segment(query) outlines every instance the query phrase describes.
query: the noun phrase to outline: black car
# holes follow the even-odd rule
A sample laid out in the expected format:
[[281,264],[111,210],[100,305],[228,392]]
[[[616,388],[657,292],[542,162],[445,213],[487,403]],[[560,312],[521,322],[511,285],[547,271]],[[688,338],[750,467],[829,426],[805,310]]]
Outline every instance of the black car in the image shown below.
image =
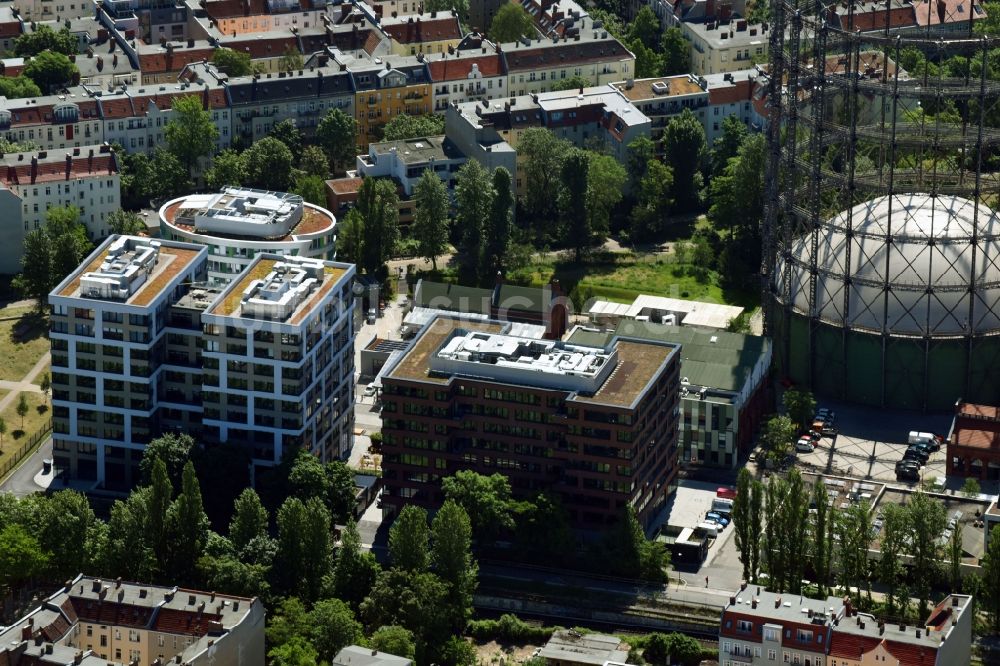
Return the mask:
[[926,463],[930,455],[925,450],[911,447],[905,452],[903,458],[904,460],[909,459],[918,460],[922,464]]
[[920,477],[920,470],[919,465],[911,464],[909,465],[897,465],[896,470],[896,476],[897,480],[918,481]]

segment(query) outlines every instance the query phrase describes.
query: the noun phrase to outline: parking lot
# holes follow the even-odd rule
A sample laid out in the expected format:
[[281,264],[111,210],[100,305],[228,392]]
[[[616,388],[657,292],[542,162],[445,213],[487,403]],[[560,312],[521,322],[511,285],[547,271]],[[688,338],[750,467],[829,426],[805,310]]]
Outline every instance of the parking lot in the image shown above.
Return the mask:
[[[822,406],[835,410],[838,433],[835,437],[822,437],[813,453],[796,453],[797,465],[805,470],[853,477],[896,482],[895,465],[903,456],[907,448],[907,439],[910,431],[930,432],[941,435],[947,435],[951,419],[949,415],[927,415],[914,412],[893,412],[864,407],[823,402]],[[945,478],[945,453],[943,449],[932,455],[921,471],[922,480],[927,480],[933,477]]]

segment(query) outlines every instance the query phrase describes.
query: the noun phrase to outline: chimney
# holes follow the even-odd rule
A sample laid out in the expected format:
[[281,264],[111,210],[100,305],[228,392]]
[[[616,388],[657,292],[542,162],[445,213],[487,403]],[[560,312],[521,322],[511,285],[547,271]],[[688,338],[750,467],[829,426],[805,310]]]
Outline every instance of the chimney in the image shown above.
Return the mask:
[[958,607],[959,605],[959,599],[956,595],[952,595],[952,606],[954,607]]
[[115,53],[113,55],[113,67],[116,67],[118,63],[118,55],[119,54]]
[[919,628],[917,628],[916,631],[916,638],[919,639],[922,637],[922,630]]
[[73,662],[75,666],[81,664],[83,657],[83,651],[79,651],[75,654]]
[[742,591],[746,590],[747,586],[747,581],[743,580],[742,582],[741,580],[740,590]]
[[116,580],[116,588],[120,588],[122,585],[122,577],[119,576]]
[[729,604],[732,606],[736,604],[736,597],[734,596],[730,596],[729,599]]
[[[32,185],[36,182],[38,166],[38,160],[37,156],[32,156],[30,178]],[[100,586],[100,582],[95,580],[94,587],[95,592]]]
[[757,607],[758,600],[756,597],[752,597],[751,604],[752,609],[756,609]]
[[88,172],[93,172],[93,165],[94,153],[93,148],[90,148],[88,154]]
[[32,628],[29,624],[22,627],[21,634],[21,640],[26,641],[31,639],[32,632]]
[[878,631],[879,635],[883,635],[885,630],[885,626],[884,622],[879,622],[878,627]]
[[780,596],[775,598],[774,606],[776,609],[781,607],[781,598]]

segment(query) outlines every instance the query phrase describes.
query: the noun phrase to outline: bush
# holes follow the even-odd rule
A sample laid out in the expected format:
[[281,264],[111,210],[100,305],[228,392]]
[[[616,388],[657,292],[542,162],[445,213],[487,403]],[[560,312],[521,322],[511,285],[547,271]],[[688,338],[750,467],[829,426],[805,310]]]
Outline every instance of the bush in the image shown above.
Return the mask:
[[555,630],[551,627],[545,627],[529,624],[512,614],[503,614],[499,620],[478,620],[470,621],[467,627],[467,634],[480,641],[496,640],[501,643],[515,643],[519,644],[530,643],[541,643],[547,641]]

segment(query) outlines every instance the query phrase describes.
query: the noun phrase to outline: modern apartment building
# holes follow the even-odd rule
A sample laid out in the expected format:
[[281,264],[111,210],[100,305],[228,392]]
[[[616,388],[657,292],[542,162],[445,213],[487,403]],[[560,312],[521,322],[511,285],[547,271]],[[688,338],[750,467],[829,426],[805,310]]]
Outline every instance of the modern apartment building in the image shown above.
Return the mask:
[[849,598],[829,597],[825,600],[810,599],[799,595],[782,595],[746,584],[723,609],[719,643],[719,662],[724,666],[768,666],[779,663],[807,666],[864,666],[883,663],[895,666],[947,666],[970,663],[972,636],[971,596],[950,594],[934,607],[925,621],[916,625],[887,623],[853,608]]
[[353,266],[314,259],[262,254],[221,293],[207,285],[208,248],[202,245],[117,236],[108,239],[50,294],[53,398],[53,443],[55,463],[71,476],[111,488],[128,488],[138,480],[138,465],[146,444],[163,431],[187,431],[206,444],[227,443],[245,446],[256,465],[276,465],[285,446],[303,445],[325,458],[338,457],[347,449],[351,413],[342,406],[351,403],[353,363],[350,300],[343,300],[353,281]]
[[604,348],[583,347],[557,341],[511,335],[512,324],[495,320],[471,321],[439,313],[420,332],[407,350],[389,361],[382,371],[384,457],[383,461],[384,503],[392,513],[409,503],[432,507],[443,502],[440,479],[462,469],[505,474],[519,497],[547,490],[559,495],[574,524],[599,528],[619,520],[627,504],[634,507],[642,524],[649,525],[675,488],[679,402],[679,347],[673,344],[616,337]]
[[199,366],[197,356],[175,359],[167,358],[167,327],[169,306],[185,292],[190,284],[204,280],[208,249],[197,245],[114,236],[104,242],[71,274],[49,294],[52,364],[53,446],[56,464],[74,478],[86,479],[112,487],[127,487],[138,480],[137,468],[145,445],[158,434],[160,387],[165,385],[165,366],[181,371]]
[[100,579],[81,574],[46,599],[35,609],[6,629],[0,629],[0,662],[14,666],[19,664],[97,666],[128,664],[140,665],[178,663],[193,666],[263,666],[265,662],[265,610],[258,598],[247,598],[178,588]]
[[159,210],[161,238],[199,244],[209,247],[208,280],[215,285],[228,284],[249,265],[257,254],[264,253],[334,260],[336,248],[336,221],[334,215],[325,209],[305,202],[300,195],[228,186],[215,194],[191,194],[166,202]]
[[0,273],[9,274],[20,272],[25,237],[28,232],[43,226],[48,208],[56,206],[74,205],[79,209],[89,237],[94,240],[106,237],[109,231],[105,220],[111,212],[120,209],[120,177],[117,156],[105,145],[89,145],[64,151],[45,150],[21,153],[9,153],[0,158]]
[[279,464],[286,450],[304,447],[328,461],[348,456],[353,438],[354,332],[353,321],[355,265],[302,257],[283,257],[273,254],[259,254],[240,276],[229,285],[201,315],[204,346],[202,392],[204,408],[202,430],[205,440],[240,444],[249,451],[255,464],[265,466]]

